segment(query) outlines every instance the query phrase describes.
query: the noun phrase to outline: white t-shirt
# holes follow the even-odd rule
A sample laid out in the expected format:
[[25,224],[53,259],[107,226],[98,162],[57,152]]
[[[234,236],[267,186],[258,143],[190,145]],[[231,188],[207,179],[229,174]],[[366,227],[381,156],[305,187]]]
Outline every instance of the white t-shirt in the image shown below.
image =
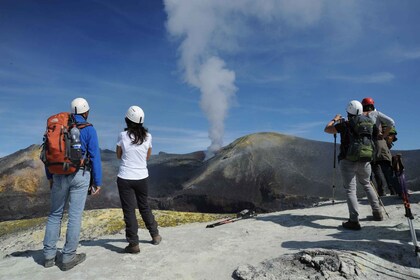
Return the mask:
[[132,140],[128,135],[127,131],[124,131],[119,134],[117,145],[121,147],[122,151],[122,155],[121,162],[119,169],[118,177],[123,179],[134,180],[140,180],[148,177],[147,160],[146,161],[148,149],[152,147],[152,137],[150,133],[148,133],[144,142],[140,145],[136,144],[132,144]]

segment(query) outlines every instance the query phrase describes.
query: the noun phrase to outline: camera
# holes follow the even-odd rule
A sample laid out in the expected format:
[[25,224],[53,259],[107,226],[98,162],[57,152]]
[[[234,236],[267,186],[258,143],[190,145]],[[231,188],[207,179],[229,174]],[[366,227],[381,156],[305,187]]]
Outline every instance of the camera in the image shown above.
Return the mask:
[[335,123],[340,124],[345,122],[345,118],[341,118]]
[[97,187],[92,185],[90,187],[89,185],[88,191],[88,195],[90,195],[96,192],[97,191]]

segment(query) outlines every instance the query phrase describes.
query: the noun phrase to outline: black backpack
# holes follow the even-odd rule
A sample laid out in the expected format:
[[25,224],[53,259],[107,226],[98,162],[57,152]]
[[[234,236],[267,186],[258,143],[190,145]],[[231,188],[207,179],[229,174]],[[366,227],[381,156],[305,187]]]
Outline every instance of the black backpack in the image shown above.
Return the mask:
[[346,159],[352,161],[369,162],[373,160],[375,155],[375,146],[373,140],[374,122],[367,116],[363,115],[359,115],[354,117],[349,120],[349,138],[350,140],[348,149],[346,155]]

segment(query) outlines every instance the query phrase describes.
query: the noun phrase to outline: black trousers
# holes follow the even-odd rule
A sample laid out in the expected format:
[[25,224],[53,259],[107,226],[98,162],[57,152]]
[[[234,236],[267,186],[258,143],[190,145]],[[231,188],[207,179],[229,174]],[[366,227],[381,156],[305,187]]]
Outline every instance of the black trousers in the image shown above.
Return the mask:
[[391,195],[398,193],[397,187],[394,182],[393,177],[393,171],[392,167],[391,162],[387,161],[380,161],[378,162],[385,177],[387,184],[389,190]]
[[137,244],[139,243],[138,232],[138,224],[135,212],[137,206],[147,229],[148,229],[151,236],[153,237],[159,234],[157,223],[148,204],[148,183],[147,178],[140,180],[127,180],[118,177],[117,182],[121,204],[124,216],[124,220],[126,225],[126,238],[129,243]]
[[393,177],[393,172],[392,167],[389,161],[378,161],[375,163],[371,164],[378,192],[379,195],[382,196],[385,194],[385,188],[389,189],[391,195],[398,193],[397,187],[395,184]]
[[388,185],[384,174],[379,163],[377,162],[373,163],[373,161],[371,164],[372,170],[376,184],[378,194],[380,195],[378,196],[384,196],[385,194],[385,188],[388,188]]

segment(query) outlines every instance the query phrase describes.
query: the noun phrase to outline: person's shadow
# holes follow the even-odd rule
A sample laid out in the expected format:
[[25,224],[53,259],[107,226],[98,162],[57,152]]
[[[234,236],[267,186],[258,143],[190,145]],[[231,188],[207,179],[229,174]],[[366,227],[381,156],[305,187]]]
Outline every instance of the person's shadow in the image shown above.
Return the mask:
[[[20,251],[14,252],[10,254],[5,256],[5,258],[7,258],[11,256],[16,257],[28,258],[32,258],[34,261],[36,263],[41,266],[44,266],[44,260],[45,262],[43,251],[42,249],[38,250],[30,250]],[[57,254],[57,260],[61,260],[61,252],[58,251]]]
[[124,239],[97,239],[93,240],[82,240],[81,239],[80,244],[87,247],[96,247],[94,246],[102,247],[113,252],[120,253],[124,253],[124,248],[112,244],[110,243],[121,242],[126,242],[126,240]]
[[[124,254],[125,254],[124,247],[128,244],[126,240],[124,239],[97,239],[95,240],[84,240],[80,241],[80,244],[87,247],[91,247],[95,246],[102,247],[113,252]],[[147,244],[151,243],[151,241],[145,240],[139,240],[139,243]],[[123,243],[122,247],[117,246],[110,243],[117,243],[115,242],[119,242]]]
[[[126,243],[126,239],[99,239],[95,240],[80,240],[80,244],[87,247],[95,246],[99,246],[114,252],[119,253],[124,253],[124,247],[119,247],[112,244],[111,243],[119,242]],[[17,251],[9,254],[5,256],[5,258],[12,257],[33,258],[34,262],[41,266],[44,266],[45,258],[44,260],[43,248],[38,250],[31,250]],[[62,259],[61,248],[57,248],[56,263],[60,263]],[[150,241],[141,240],[140,243],[150,243]]]
[[[387,226],[381,225],[382,224],[362,226],[362,230],[358,231],[347,230],[337,224],[336,226],[323,224],[322,220],[331,220],[344,221],[348,218],[334,216],[333,213],[329,216],[325,215],[308,215],[292,214],[288,213],[284,214],[273,214],[255,218],[260,221],[271,222],[287,228],[300,227],[314,228],[314,230],[335,229],[339,231],[328,235],[329,239],[316,241],[298,240],[291,239],[287,241],[282,242],[281,246],[285,248],[298,250],[303,248],[308,249],[320,248],[336,250],[361,251],[368,253],[403,266],[418,268],[418,264],[416,260],[415,254],[411,253],[416,249],[410,243],[412,240],[410,234],[409,228],[405,223],[403,216],[404,207],[400,210],[401,222],[393,223]],[[373,221],[373,215],[359,220],[362,221]],[[416,235],[419,235],[419,230],[415,229]],[[415,202],[417,197],[413,196]]]

